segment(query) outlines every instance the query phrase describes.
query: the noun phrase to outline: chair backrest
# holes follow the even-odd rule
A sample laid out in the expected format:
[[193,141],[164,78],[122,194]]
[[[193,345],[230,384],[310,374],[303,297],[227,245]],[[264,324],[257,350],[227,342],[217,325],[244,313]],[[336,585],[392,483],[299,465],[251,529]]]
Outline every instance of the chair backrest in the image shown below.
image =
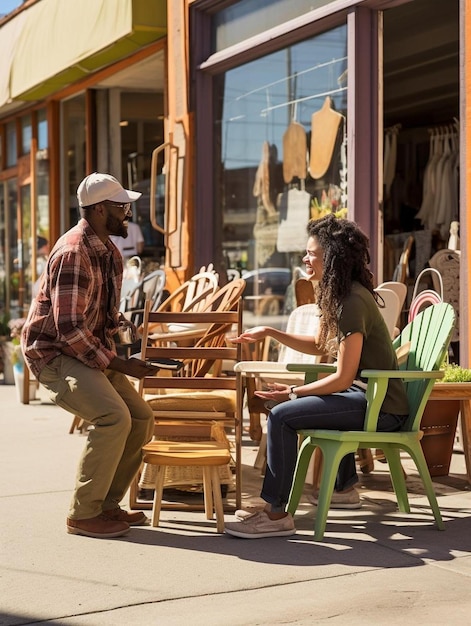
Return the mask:
[[201,310],[205,312],[210,311],[224,311],[235,310],[243,294],[247,282],[243,278],[238,278],[232,280],[222,287],[217,289],[215,292],[206,298]]
[[414,238],[411,234],[404,243],[403,250],[400,256],[399,262],[394,271],[393,277],[393,281],[397,281],[401,282],[406,283],[409,276],[409,262],[412,249],[414,242]]
[[204,309],[206,299],[210,297],[218,288],[218,275],[213,271],[202,271],[197,274],[181,285],[174,291],[170,295],[158,308],[159,311],[188,312],[196,312]]
[[[226,334],[235,324],[237,333],[241,333],[241,309],[240,304],[235,304],[233,310],[227,311],[216,311],[189,313],[185,312],[151,312],[150,303],[146,302],[144,313],[141,354],[141,358],[146,360],[153,359],[157,361],[161,358],[168,358],[183,361],[183,367],[172,375],[173,382],[168,380],[158,380],[151,377],[142,380],[140,385],[141,393],[144,388],[181,388],[175,379],[182,378],[187,379],[186,384],[194,389],[203,388],[211,388],[211,385],[195,381],[206,376],[217,361],[228,360],[240,360],[241,356],[240,344],[228,347],[226,341]],[[197,341],[193,346],[180,347],[175,345],[169,346],[152,346],[147,344],[148,330],[154,324],[160,325],[173,323],[178,325],[187,324],[204,324],[208,327],[202,338]],[[190,385],[189,378],[194,381]],[[224,388],[231,388],[230,385]]]
[[[314,338],[319,326],[319,310],[316,304],[311,303],[299,306],[293,310],[288,319],[286,331],[291,334],[312,336]],[[278,356],[278,363],[285,363],[310,364],[319,362],[319,357],[315,355],[305,354],[281,344]]]
[[140,305],[143,309],[146,300],[151,300],[151,310],[155,311],[160,305],[164,291],[166,279],[165,271],[161,269],[157,269],[144,277],[140,286]]
[[433,273],[432,278],[435,290],[438,291],[440,287],[440,277],[441,279],[443,301],[450,303],[454,307],[456,318],[455,330],[451,341],[459,341],[459,317],[460,307],[459,303],[460,297],[460,251],[445,249],[437,252],[429,261],[431,268],[437,271],[439,276]]
[[407,287],[404,283],[397,281],[386,281],[377,286],[378,288],[382,288],[391,290],[395,292],[399,299],[400,304],[400,308],[402,312],[402,310],[405,304],[407,296]]
[[389,289],[377,287],[375,290],[381,298],[383,302],[379,304],[379,309],[385,321],[390,337],[393,338],[395,334],[395,330],[397,322],[401,309],[400,301],[396,293]]
[[[455,322],[455,316],[453,308],[450,304],[441,302],[428,307],[414,318],[403,330],[393,343],[396,350],[402,346],[408,349],[407,357],[399,365],[400,370],[425,371],[438,371],[446,357]],[[415,431],[419,429],[423,411],[436,379],[418,378],[420,379],[405,382],[409,404],[409,418],[402,430]]]

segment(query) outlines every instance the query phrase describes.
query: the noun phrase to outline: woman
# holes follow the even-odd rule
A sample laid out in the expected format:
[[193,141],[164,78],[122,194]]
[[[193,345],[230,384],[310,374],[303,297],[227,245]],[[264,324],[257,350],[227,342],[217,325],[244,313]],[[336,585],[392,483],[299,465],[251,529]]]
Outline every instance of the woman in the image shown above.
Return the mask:
[[[397,361],[387,328],[379,310],[371,273],[368,268],[370,260],[368,239],[355,223],[329,215],[308,224],[307,252],[303,260],[310,279],[317,281],[316,299],[320,312],[318,333],[315,337],[291,335],[273,328],[261,326],[247,330],[233,341],[240,343],[251,343],[269,336],[298,351],[316,355],[326,354],[334,341],[338,347],[336,372],[315,382],[294,387],[281,383],[271,384],[269,390],[255,393],[260,397],[277,403],[268,415],[267,434],[267,466],[261,496],[268,504],[263,510],[237,512],[240,521],[226,524],[225,530],[229,534],[245,538],[257,538],[292,535],[296,532],[292,516],[285,511],[294,474],[297,454],[297,430],[320,428],[342,430],[362,430],[366,411],[365,384],[359,380],[359,372],[364,369],[397,369]],[[389,384],[378,422],[378,431],[394,431],[400,429],[408,414],[407,398],[402,381],[392,379]],[[341,461],[331,505],[343,508],[358,508],[360,503],[359,495],[354,486],[358,482],[354,454],[349,454]]]

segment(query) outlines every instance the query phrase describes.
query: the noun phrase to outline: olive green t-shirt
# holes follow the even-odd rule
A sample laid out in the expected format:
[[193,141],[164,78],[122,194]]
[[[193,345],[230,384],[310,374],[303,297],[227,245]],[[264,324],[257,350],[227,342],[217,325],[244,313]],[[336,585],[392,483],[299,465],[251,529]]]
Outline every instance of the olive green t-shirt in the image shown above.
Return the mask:
[[[353,282],[350,295],[345,299],[339,321],[339,340],[357,332],[363,334],[363,344],[357,377],[359,378],[361,370],[365,369],[386,370],[398,370],[396,354],[387,328],[382,315],[372,294],[358,282]],[[401,379],[390,379],[381,411],[399,415],[407,415],[409,411],[405,388]]]

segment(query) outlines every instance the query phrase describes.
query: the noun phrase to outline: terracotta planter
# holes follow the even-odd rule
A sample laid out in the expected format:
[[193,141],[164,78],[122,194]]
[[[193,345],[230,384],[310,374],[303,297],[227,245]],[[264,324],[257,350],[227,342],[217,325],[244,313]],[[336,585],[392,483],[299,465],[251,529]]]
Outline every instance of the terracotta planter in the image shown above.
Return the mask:
[[431,476],[448,476],[453,449],[458,417],[460,409],[460,401],[456,399],[430,399],[427,404],[421,422],[421,429],[424,433],[421,443]]

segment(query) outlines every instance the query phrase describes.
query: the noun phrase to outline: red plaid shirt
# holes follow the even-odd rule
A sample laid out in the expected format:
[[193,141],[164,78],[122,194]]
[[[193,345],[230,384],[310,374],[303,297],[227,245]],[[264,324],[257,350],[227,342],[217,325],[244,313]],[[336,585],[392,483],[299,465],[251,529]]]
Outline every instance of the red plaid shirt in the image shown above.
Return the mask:
[[89,367],[104,370],[116,355],[113,337],[117,330],[119,314],[118,310],[123,270],[122,256],[112,242],[103,243],[85,219],[81,219],[78,224],[62,236],[54,246],[41,279],[39,293],[33,301],[22,334],[22,349],[33,375],[38,376],[43,367],[53,359],[62,354],[76,358]]

